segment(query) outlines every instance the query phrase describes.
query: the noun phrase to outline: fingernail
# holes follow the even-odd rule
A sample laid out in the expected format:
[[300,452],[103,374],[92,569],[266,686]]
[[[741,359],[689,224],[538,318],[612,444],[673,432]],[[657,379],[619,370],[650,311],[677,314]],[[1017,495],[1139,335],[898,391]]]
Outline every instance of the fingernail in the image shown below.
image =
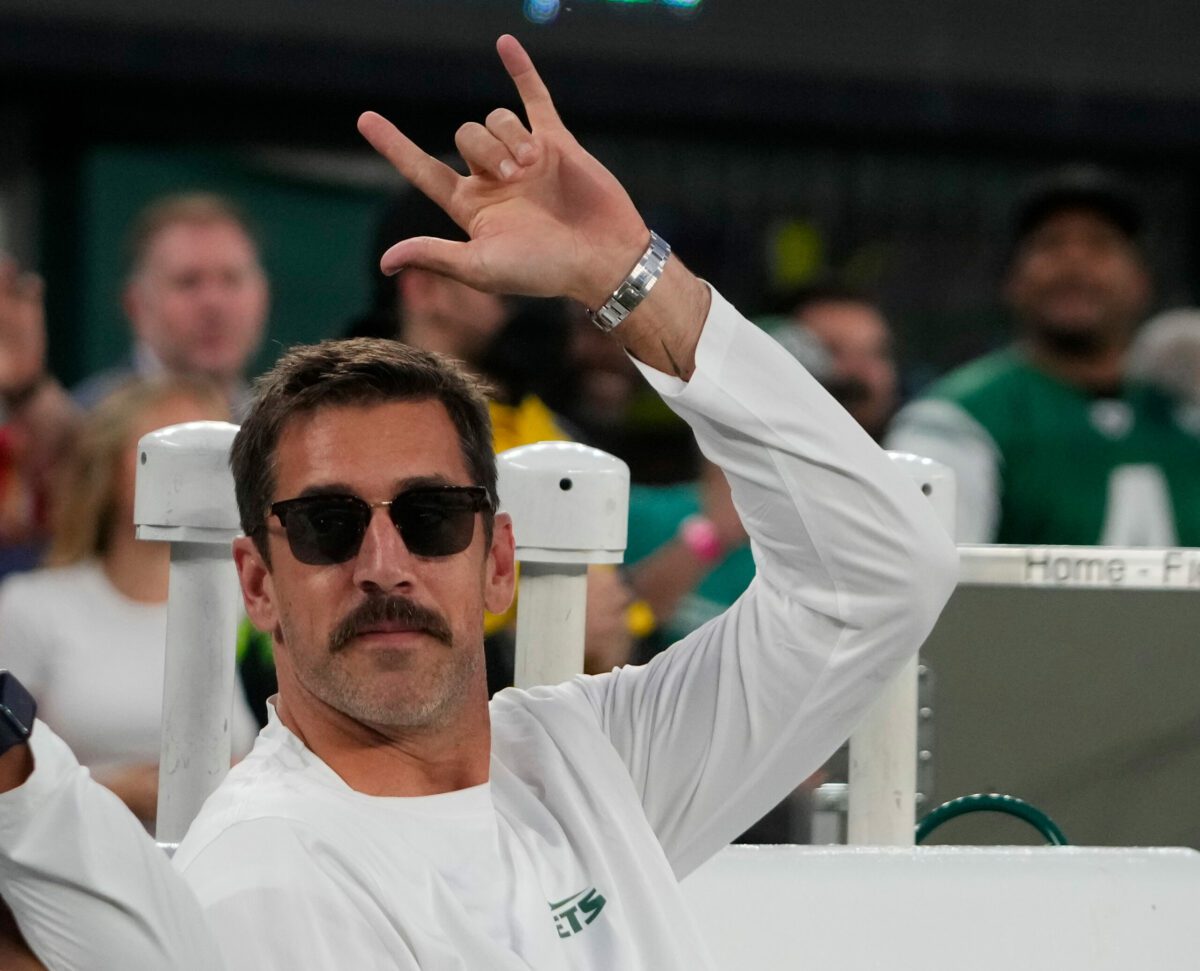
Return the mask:
[[500,173],[503,178],[510,178],[516,173],[517,169],[516,165],[511,160],[505,159],[500,163],[499,168]]
[[519,157],[524,160],[532,160],[535,154],[534,146],[528,142],[524,142],[518,145],[516,152]]

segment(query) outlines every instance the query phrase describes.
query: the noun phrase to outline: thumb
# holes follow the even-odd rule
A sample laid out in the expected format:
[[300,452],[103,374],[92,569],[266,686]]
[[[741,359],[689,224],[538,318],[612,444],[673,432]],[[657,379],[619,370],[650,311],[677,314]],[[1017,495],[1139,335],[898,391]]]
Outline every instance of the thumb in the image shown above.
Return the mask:
[[414,237],[395,244],[383,254],[380,265],[383,272],[390,276],[407,267],[416,267],[447,276],[471,285],[476,284],[466,277],[469,256],[467,250],[470,244],[433,237]]

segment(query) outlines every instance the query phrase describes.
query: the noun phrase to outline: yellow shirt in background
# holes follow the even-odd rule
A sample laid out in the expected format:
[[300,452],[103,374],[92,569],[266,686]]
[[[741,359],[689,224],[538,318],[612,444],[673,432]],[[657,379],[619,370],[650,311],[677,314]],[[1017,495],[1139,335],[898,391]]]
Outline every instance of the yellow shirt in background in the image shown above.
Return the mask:
[[[553,414],[541,399],[534,395],[528,395],[515,406],[489,401],[489,408],[494,432],[493,445],[497,454],[512,448],[544,441],[570,441],[571,439],[558,425]],[[490,636],[513,622],[516,614],[516,600],[504,614],[485,613],[485,635]]]
[[[498,454],[508,449],[543,441],[569,441],[573,440],[558,425],[551,410],[536,395],[528,395],[516,406],[489,402],[494,435],[494,450]],[[627,609],[627,621],[630,630],[636,638],[646,636],[655,628],[655,617],[645,601],[637,601]],[[504,614],[485,613],[485,635],[490,636],[515,621],[516,612],[516,601]]]

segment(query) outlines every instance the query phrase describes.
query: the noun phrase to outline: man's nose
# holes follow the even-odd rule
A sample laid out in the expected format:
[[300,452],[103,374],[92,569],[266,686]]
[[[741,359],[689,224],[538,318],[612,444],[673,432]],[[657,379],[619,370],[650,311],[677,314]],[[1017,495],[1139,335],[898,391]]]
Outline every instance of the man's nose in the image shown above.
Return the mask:
[[240,285],[217,274],[211,274],[206,276],[200,288],[201,298],[205,305],[214,308],[223,309],[238,298],[240,291]]
[[354,564],[354,583],[366,592],[388,592],[412,586],[416,559],[406,547],[399,532],[391,520],[387,508],[380,507],[373,509],[362,543]]

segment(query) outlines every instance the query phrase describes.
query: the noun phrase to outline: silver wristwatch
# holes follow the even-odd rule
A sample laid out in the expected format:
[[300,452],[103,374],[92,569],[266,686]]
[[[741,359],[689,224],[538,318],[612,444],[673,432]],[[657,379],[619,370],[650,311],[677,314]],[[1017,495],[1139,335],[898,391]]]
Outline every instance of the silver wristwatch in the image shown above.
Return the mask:
[[671,250],[670,245],[651,230],[649,246],[638,262],[602,308],[592,313],[592,321],[603,331],[610,332],[624,321],[627,316],[646,298],[661,276]]

